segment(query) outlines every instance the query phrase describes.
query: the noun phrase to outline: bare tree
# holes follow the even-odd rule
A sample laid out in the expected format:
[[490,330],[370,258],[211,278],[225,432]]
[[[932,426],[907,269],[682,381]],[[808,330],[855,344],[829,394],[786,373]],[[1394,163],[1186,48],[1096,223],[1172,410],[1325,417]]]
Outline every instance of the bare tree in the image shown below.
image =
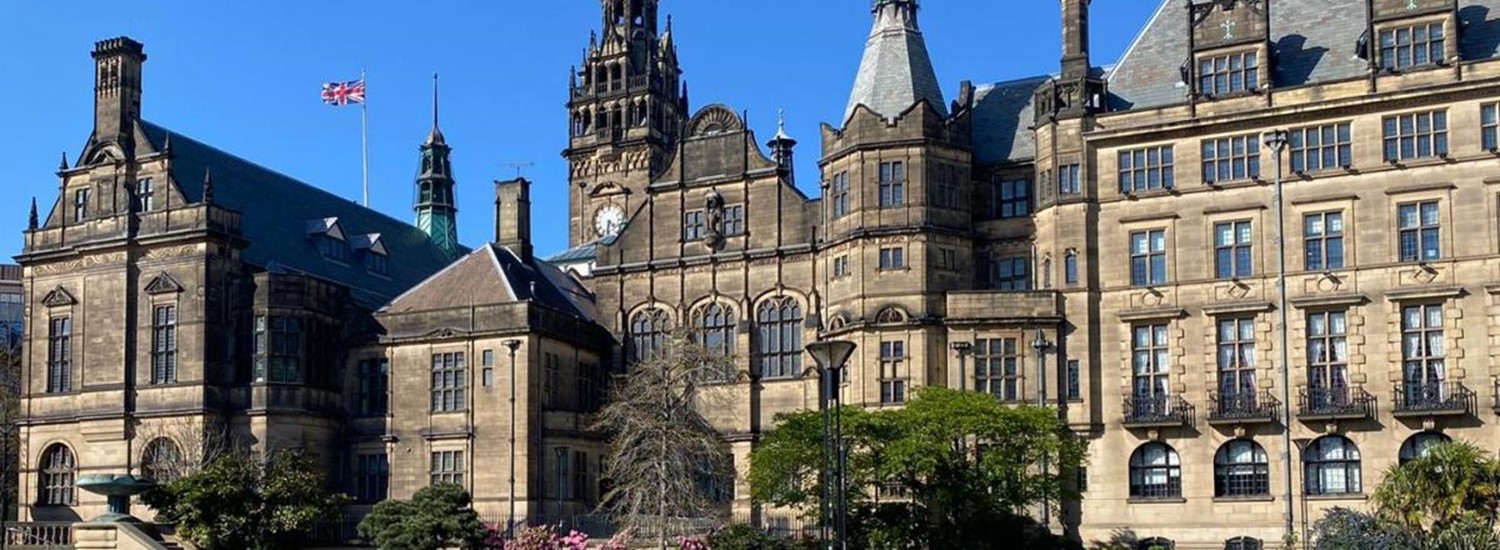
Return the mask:
[[649,350],[646,358],[631,366],[628,373],[614,381],[609,401],[600,412],[595,428],[610,435],[611,451],[606,462],[606,476],[612,486],[603,497],[603,507],[630,528],[642,533],[656,533],[660,548],[665,548],[672,526],[682,530],[715,518],[719,509],[706,487],[723,487],[731,478],[728,456],[720,435],[701,414],[721,404],[701,391],[704,382],[720,380],[733,371],[731,358],[698,344],[690,333],[673,333],[660,349]]
[[144,445],[141,456],[140,467],[143,474],[161,483],[167,483],[198,472],[208,465],[227,455],[246,452],[245,448],[232,438],[224,421],[216,416],[176,417],[151,423],[138,432],[137,439]]

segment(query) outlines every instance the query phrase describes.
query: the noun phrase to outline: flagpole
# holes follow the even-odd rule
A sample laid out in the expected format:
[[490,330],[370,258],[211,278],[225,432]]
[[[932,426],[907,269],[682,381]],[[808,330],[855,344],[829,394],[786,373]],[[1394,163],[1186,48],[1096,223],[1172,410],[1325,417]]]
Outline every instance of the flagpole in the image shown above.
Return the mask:
[[[368,139],[368,106],[367,108],[368,95],[360,102],[362,114],[362,157],[363,179],[363,204],[366,208],[370,208],[369,187],[369,173],[368,162],[369,158]],[[361,83],[365,85],[367,90],[367,84],[364,68],[361,71]]]

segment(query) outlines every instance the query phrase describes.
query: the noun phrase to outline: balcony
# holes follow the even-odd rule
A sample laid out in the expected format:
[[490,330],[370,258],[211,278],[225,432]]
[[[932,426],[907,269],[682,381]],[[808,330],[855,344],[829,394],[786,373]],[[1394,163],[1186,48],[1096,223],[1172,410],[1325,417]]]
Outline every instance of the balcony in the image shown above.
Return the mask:
[[1361,387],[1333,387],[1329,388],[1304,386],[1299,389],[1298,416],[1303,421],[1349,420],[1361,420],[1374,418],[1376,399]]
[[1210,392],[1211,407],[1208,420],[1211,425],[1248,424],[1274,423],[1279,418],[1282,404],[1267,391],[1255,392],[1247,391],[1231,393]]
[[1397,384],[1394,393],[1394,415],[1398,417],[1439,416],[1458,416],[1472,414],[1476,400],[1475,394],[1459,382],[1434,382],[1430,383],[1415,383]]
[[1144,395],[1127,398],[1124,403],[1124,414],[1123,425],[1127,428],[1149,428],[1180,427],[1194,423],[1194,407],[1181,398],[1174,396],[1154,396]]

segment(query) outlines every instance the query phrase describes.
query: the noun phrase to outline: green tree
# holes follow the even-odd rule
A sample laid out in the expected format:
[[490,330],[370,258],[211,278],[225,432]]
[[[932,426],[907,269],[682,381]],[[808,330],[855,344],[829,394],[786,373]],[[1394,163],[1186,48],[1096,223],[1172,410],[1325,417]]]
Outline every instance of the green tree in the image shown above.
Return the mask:
[[[1067,434],[1055,411],[1045,408],[1007,406],[986,394],[925,387],[904,409],[873,411],[847,408],[843,412],[844,433],[850,446],[846,478],[851,519],[851,538],[864,537],[869,547],[976,547],[974,541],[991,541],[1009,548],[1033,531],[1021,516],[1027,508],[1047,501],[1054,506],[1069,493],[1059,472],[1073,472],[1083,457],[1083,444]],[[754,500],[799,509],[815,515],[821,490],[817,469],[823,444],[820,412],[810,411],[778,416],[778,427],[768,432],[751,456],[748,479]],[[910,500],[879,504],[868,491],[875,487],[900,488]],[[1042,548],[1058,543],[1039,535],[1029,547]],[[1050,466],[1046,474],[1036,467],[1045,460]]]
[[471,506],[471,495],[460,486],[452,484],[439,484],[420,489],[410,501],[387,500],[380,503],[360,522],[358,529],[361,536],[372,541],[382,550],[436,550],[457,546],[467,550],[481,548],[489,531]]
[[1383,519],[1410,529],[1438,530],[1473,515],[1493,526],[1500,511],[1500,463],[1484,451],[1464,441],[1433,446],[1426,455],[1390,468],[1373,496],[1377,513]]
[[175,523],[181,535],[205,550],[277,550],[297,547],[297,540],[320,521],[337,517],[340,506],[348,502],[348,497],[330,489],[320,468],[310,459],[297,452],[283,450],[276,452],[264,460],[242,453],[223,455],[200,471],[176,480],[142,496],[146,503],[161,514],[162,520]]
[[604,466],[611,487],[603,496],[603,507],[614,513],[627,527],[641,533],[655,533],[659,548],[666,548],[670,522],[685,527],[695,524],[697,519],[711,518],[719,508],[704,486],[728,486],[731,479],[726,451],[719,433],[707,420],[702,412],[714,409],[713,397],[702,391],[704,383],[734,375],[731,359],[696,343],[692,333],[675,333],[645,359],[631,366],[629,375],[616,379],[608,402],[600,412],[594,428],[609,435],[611,449]]

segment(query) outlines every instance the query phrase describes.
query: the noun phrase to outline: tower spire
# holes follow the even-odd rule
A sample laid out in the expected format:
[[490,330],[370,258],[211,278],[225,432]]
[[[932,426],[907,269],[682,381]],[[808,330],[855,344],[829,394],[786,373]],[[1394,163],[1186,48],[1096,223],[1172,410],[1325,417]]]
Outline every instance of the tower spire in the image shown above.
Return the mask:
[[797,143],[786,131],[784,110],[778,110],[778,130],[768,145],[772,152],[772,157],[788,182],[795,185],[794,157],[793,151]]
[[439,144],[445,144],[445,138],[439,127],[439,75],[435,72],[433,76],[432,109],[432,127],[429,135],[425,143],[428,145]]
[[940,115],[947,116],[947,108],[917,19],[918,7],[917,0],[875,0],[873,6],[874,24],[866,45],[861,63],[845,114],[846,121],[858,105],[863,105],[885,118],[895,118],[920,101],[926,100]]

